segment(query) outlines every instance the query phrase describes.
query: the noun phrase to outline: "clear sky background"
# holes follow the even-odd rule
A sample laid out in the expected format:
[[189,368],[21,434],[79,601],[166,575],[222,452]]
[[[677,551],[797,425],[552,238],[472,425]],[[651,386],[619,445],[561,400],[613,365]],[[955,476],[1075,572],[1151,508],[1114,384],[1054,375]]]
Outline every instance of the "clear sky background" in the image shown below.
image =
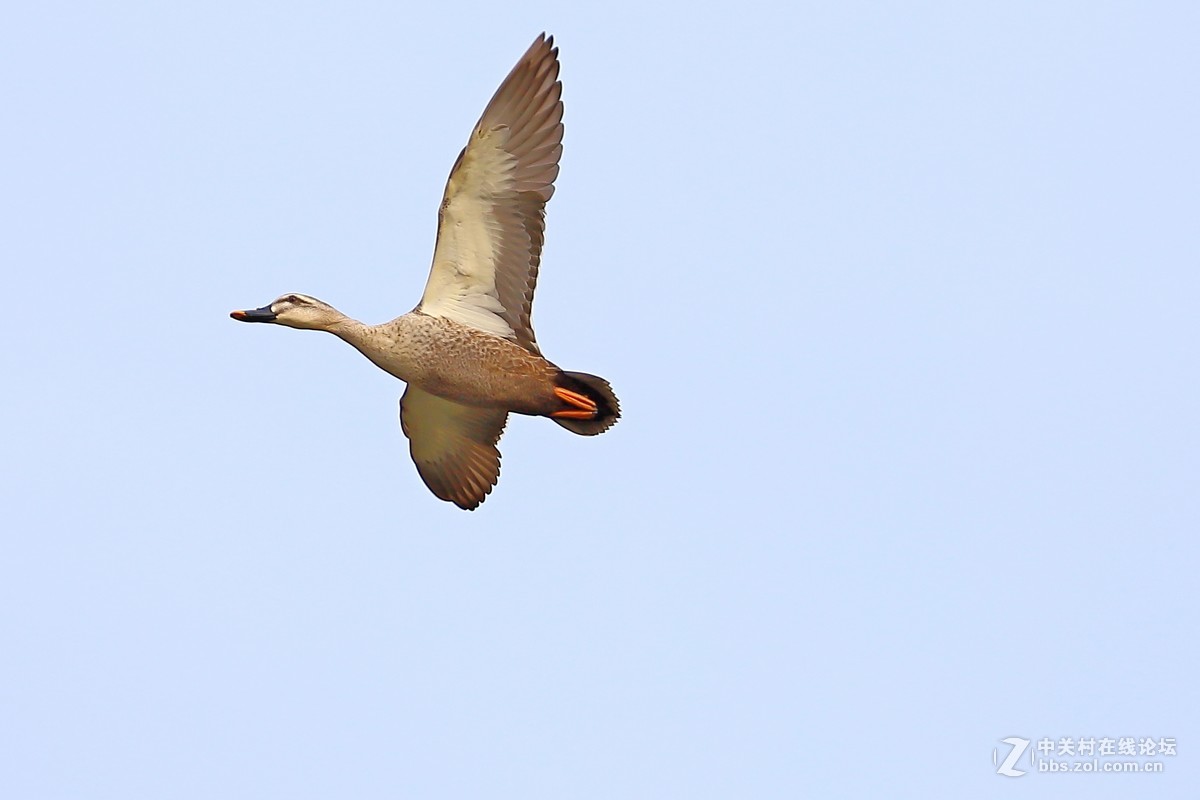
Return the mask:
[[[392,798],[1193,797],[1200,782],[1199,546],[1200,16],[1195,3],[594,3],[49,3],[9,4],[0,26],[0,261],[4,273],[0,594],[0,796],[7,798]],[[544,419],[513,418],[498,488],[474,514],[435,500],[415,474],[395,413],[403,386],[331,336],[235,323],[226,315],[293,290],[315,295],[370,323],[413,308],[426,279],[445,176],[492,91],[540,30],[561,45],[567,134],[533,319],[549,358],[612,379],[626,417],[602,438],[577,438]],[[1005,737],[1176,737],[1163,775],[996,775],[991,753]]]

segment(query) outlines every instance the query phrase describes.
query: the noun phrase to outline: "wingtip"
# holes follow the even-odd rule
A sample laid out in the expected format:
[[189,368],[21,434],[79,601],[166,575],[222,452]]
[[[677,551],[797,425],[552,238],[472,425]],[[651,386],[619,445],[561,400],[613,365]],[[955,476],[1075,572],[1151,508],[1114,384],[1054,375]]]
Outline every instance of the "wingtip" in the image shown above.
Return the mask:
[[530,47],[526,55],[531,57],[535,51],[547,51],[557,59],[558,49],[555,44],[555,39],[553,35],[549,35],[544,31],[539,34]]

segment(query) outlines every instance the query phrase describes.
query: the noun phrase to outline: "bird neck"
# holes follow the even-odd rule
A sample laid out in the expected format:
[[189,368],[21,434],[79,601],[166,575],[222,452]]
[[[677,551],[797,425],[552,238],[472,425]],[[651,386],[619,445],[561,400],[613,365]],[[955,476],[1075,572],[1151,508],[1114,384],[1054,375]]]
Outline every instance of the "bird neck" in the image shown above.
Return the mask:
[[353,346],[359,349],[366,339],[369,326],[355,319],[343,315],[324,329],[332,333]]

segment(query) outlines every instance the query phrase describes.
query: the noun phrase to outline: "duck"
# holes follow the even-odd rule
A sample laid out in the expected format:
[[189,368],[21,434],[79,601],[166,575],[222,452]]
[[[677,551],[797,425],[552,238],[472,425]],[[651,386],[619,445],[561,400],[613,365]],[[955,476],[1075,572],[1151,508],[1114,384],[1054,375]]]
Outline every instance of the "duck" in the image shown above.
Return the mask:
[[400,425],[420,478],[435,496],[468,511],[480,507],[499,479],[501,454],[497,446],[510,414],[546,417],[575,434],[591,437],[609,430],[621,416],[620,404],[608,380],[588,373],[562,370],[542,355],[530,318],[544,240],[546,206],[554,193],[562,151],[563,109],[558,49],[544,32],[535,40],[496,90],[450,171],[438,214],[438,229],[431,270],[419,303],[411,312],[375,326],[351,318],[320,299],[290,292],[259,308],[230,312],[234,320],[330,333],[348,343],[379,368],[408,384],[400,400]]

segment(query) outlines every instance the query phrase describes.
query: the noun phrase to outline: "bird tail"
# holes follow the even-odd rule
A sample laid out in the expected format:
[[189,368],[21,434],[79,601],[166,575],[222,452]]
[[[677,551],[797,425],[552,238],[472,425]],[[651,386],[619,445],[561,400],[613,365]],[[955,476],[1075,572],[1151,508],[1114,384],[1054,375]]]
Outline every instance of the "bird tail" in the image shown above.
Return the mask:
[[576,434],[588,436],[600,434],[616,423],[620,416],[619,403],[609,383],[602,378],[584,373],[562,371],[557,377],[555,394],[563,401],[563,409],[550,415],[555,422]]

